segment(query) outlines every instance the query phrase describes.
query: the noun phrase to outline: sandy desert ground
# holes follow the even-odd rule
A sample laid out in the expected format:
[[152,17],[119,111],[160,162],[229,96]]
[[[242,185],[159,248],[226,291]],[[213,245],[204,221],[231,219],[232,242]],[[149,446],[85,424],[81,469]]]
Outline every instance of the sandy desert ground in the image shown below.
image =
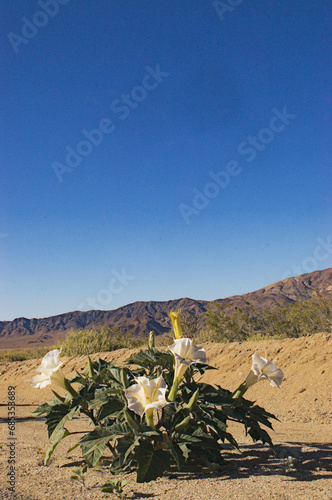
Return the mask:
[[[332,336],[324,333],[302,338],[226,344],[205,343],[209,363],[219,369],[205,374],[204,379],[210,383],[216,383],[232,391],[243,381],[251,366],[251,355],[255,351],[273,361],[284,371],[285,377],[280,390],[272,388],[266,380],[250,388],[246,396],[275,414],[281,421],[274,424],[274,431],[271,435],[276,446],[277,456],[272,456],[268,448],[259,444],[254,444],[244,434],[242,428],[235,428],[234,433],[241,445],[242,456],[229,449],[225,451],[226,462],[222,472],[209,474],[175,473],[146,484],[135,484],[135,474],[131,476],[133,481],[126,489],[128,499],[190,500],[239,499],[332,499]],[[70,480],[71,470],[80,464],[80,455],[77,449],[68,454],[67,450],[75,443],[75,436],[70,436],[57,448],[48,467],[43,466],[43,456],[48,444],[47,433],[44,419],[31,417],[31,413],[36,406],[53,398],[49,385],[43,390],[32,389],[26,380],[33,376],[41,360],[30,360],[22,362],[5,363],[0,366],[0,422],[0,499],[45,500],[103,499],[115,497],[100,492],[99,486],[107,482],[110,477],[106,467],[98,467],[88,472],[85,488],[76,482]],[[7,423],[7,394],[9,386],[15,386],[17,408],[16,413],[15,445],[17,469],[15,494],[8,492],[7,477],[10,439]],[[69,377],[75,370],[86,369],[86,356],[64,358],[63,372]],[[132,351],[123,350],[91,356],[120,362],[126,359]],[[70,422],[70,430],[79,429],[86,423],[78,420]],[[292,467],[288,467],[289,461],[286,457],[292,457]]]

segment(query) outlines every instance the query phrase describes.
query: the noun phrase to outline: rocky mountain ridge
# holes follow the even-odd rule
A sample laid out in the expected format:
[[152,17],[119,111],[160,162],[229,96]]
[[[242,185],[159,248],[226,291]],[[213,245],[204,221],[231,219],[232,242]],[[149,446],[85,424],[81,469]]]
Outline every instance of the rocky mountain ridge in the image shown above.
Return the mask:
[[[193,310],[199,318],[200,326],[204,324],[204,314],[209,301],[182,298],[168,301],[159,301],[137,302],[123,306],[115,310],[107,311],[93,310],[84,312],[80,311],[70,312],[50,317],[38,319],[17,318],[12,321],[0,321],[0,349],[15,347],[29,347],[54,344],[68,332],[72,330],[86,329],[103,325],[110,325],[127,331],[132,330],[135,335],[144,334],[152,330],[158,335],[168,332],[171,327],[169,312],[179,308],[183,310]],[[284,279],[253,292],[216,300],[223,304],[231,302],[229,313],[233,311],[235,307],[239,307],[244,311],[248,311],[250,303],[258,311],[286,303],[310,299],[318,292],[324,295],[332,290],[332,268]]]

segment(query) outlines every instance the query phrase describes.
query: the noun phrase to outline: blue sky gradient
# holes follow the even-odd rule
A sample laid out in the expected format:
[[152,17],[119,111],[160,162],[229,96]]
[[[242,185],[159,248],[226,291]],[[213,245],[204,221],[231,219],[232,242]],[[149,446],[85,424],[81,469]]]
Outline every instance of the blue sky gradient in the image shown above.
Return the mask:
[[[137,300],[165,300],[187,296],[207,300],[248,292],[286,277],[332,266],[331,215],[331,42],[331,5],[324,1],[228,2],[233,6],[218,15],[216,2],[196,1],[125,2],[57,0],[15,1],[1,4],[1,67],[4,85],[1,100],[1,130],[5,139],[1,153],[1,195],[0,246],[1,256],[0,321],[22,317],[43,317],[79,309],[112,309]],[[219,174],[221,185],[212,180],[211,173]],[[67,148],[76,155],[66,162]]]

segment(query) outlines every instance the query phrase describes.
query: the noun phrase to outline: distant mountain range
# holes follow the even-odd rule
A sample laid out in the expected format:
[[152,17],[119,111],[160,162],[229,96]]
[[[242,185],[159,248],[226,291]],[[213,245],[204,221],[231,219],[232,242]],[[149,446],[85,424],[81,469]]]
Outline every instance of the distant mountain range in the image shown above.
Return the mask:
[[[12,321],[0,321],[0,349],[23,347],[30,347],[53,344],[66,335],[71,329],[75,330],[86,329],[103,325],[109,325],[126,330],[132,330],[134,334],[146,334],[153,329],[157,335],[168,332],[171,328],[171,323],[168,313],[179,308],[183,310],[189,309],[195,311],[202,327],[205,323],[203,314],[209,301],[182,298],[168,301],[159,301],[137,302],[123,306],[115,310],[107,311],[93,310],[85,312],[76,311],[40,319],[18,318]],[[332,268],[285,279],[267,286],[259,290],[241,295],[237,295],[222,299],[216,301],[223,304],[231,302],[229,313],[233,311],[236,306],[247,312],[251,303],[258,312],[276,305],[306,300],[313,297],[316,291],[324,295],[331,291],[332,273]]]

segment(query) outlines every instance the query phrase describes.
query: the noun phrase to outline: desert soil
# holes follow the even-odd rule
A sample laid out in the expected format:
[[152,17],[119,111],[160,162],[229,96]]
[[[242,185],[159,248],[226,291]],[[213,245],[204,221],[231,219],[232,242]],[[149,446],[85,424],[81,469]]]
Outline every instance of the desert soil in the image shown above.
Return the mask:
[[[208,474],[202,473],[174,472],[148,484],[135,484],[135,473],[129,477],[133,480],[126,490],[128,499],[157,499],[164,500],[265,499],[332,499],[331,439],[332,435],[332,335],[318,334],[312,336],[295,339],[275,340],[226,344],[205,343],[209,363],[218,370],[206,372],[202,380],[233,390],[244,380],[251,366],[251,356],[255,350],[261,355],[273,361],[284,371],[285,377],[280,390],[271,387],[267,380],[262,381],[249,389],[246,396],[276,415],[280,421],[274,424],[274,432],[270,433],[276,446],[276,456],[272,455],[267,447],[251,441],[245,436],[242,428],[232,429],[241,446],[242,456],[229,448],[225,450],[225,464],[221,472]],[[42,390],[33,389],[26,380],[33,376],[41,360],[31,360],[22,362],[5,363],[0,366],[0,484],[0,499],[35,500],[75,500],[116,498],[101,492],[99,488],[111,478],[106,465],[90,470],[84,486],[70,479],[72,469],[82,464],[78,448],[68,454],[67,450],[76,442],[78,435],[68,436],[57,448],[47,468],[43,464],[44,453],[48,445],[47,432],[44,419],[31,417],[31,413],[37,405],[49,401],[53,396],[49,386]],[[7,421],[7,394],[9,386],[16,386],[16,427],[15,431],[16,471],[15,494],[8,491],[7,475],[9,471],[10,436]],[[63,370],[66,376],[86,369],[86,356],[63,358],[64,363]],[[123,362],[133,351],[129,349],[91,356]],[[80,430],[88,422],[78,418],[68,425],[69,430]]]

